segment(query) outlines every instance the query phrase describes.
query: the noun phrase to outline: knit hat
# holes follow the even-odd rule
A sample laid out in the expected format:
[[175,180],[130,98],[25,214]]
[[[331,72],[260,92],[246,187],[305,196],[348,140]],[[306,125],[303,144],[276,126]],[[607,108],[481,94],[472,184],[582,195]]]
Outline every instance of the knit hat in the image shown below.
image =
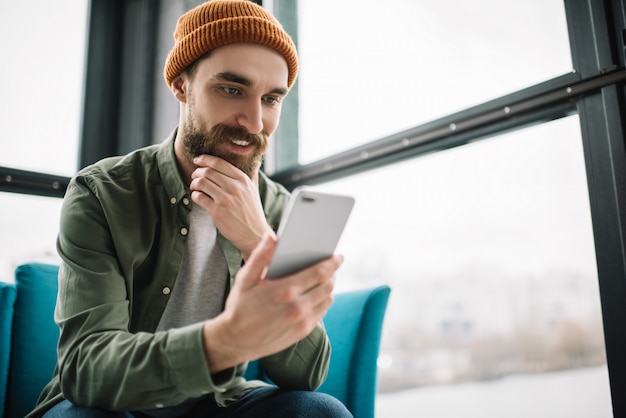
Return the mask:
[[174,34],[175,43],[166,60],[164,71],[164,78],[168,85],[191,64],[206,53],[219,47],[234,43],[249,42],[264,45],[277,51],[285,58],[288,68],[288,87],[292,86],[296,78],[298,70],[298,62],[296,48],[291,38],[284,30],[278,20],[261,7],[251,1],[245,0],[210,0],[187,12],[179,18]]

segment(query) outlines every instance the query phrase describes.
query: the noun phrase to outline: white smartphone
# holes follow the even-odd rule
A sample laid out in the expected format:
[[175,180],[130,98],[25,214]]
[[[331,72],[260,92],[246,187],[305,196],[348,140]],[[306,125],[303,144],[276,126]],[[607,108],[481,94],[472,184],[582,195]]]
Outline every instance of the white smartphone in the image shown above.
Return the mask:
[[307,187],[300,187],[295,189],[282,216],[277,233],[277,246],[266,277],[272,279],[283,277],[301,270],[333,255],[354,205],[354,198],[350,196],[326,193]]

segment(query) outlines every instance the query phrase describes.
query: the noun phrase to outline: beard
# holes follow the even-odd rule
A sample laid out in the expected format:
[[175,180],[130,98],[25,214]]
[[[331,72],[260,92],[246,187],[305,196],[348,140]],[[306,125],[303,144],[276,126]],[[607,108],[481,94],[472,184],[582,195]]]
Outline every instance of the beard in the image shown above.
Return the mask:
[[[191,158],[204,154],[212,155],[221,158],[243,171],[248,177],[252,177],[254,172],[258,167],[268,147],[268,136],[262,132],[258,134],[250,134],[244,128],[228,126],[223,124],[215,125],[208,133],[201,131],[196,122],[194,115],[190,113],[186,126],[183,132],[182,139],[188,153]],[[223,145],[233,141],[245,141],[254,148],[252,152],[246,155],[236,154],[225,149]]]

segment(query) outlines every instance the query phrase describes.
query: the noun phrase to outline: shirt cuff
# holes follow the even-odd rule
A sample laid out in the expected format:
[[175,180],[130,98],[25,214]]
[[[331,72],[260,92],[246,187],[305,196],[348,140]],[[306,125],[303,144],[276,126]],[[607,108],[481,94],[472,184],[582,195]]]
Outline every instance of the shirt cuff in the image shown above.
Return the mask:
[[168,331],[169,335],[166,350],[166,358],[168,362],[168,368],[180,391],[190,397],[199,397],[211,393],[224,393],[238,383],[236,368],[227,369],[214,375],[210,373],[203,341],[203,324],[200,323]]

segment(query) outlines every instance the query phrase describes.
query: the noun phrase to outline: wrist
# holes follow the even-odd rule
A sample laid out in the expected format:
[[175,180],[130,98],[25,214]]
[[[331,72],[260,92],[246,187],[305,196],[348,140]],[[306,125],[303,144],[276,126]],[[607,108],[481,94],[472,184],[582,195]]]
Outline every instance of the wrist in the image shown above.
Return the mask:
[[266,234],[275,234],[273,230],[268,226],[259,234],[254,234],[254,239],[250,241],[250,243],[240,250],[242,254],[244,261],[247,261],[250,256],[256,247],[262,242],[263,238]]
[[219,316],[205,322],[203,328],[203,341],[209,372],[213,375],[220,375],[239,364],[245,361],[238,353],[234,345],[228,343],[228,328]]

